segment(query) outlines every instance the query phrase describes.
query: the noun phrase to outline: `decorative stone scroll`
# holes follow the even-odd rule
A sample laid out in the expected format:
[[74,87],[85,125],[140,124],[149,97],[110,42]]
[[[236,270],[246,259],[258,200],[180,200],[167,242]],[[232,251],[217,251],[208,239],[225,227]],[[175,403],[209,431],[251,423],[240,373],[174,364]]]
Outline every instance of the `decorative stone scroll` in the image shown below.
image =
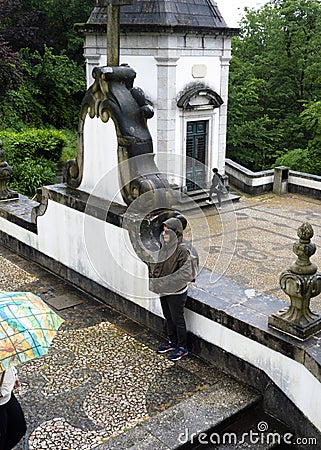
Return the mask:
[[320,294],[321,290],[321,273],[317,273],[317,266],[310,261],[310,257],[316,252],[316,245],[311,242],[314,232],[312,226],[308,223],[304,223],[299,227],[297,232],[299,239],[293,246],[293,251],[297,256],[297,260],[286,270],[281,273],[280,278],[280,285],[282,290],[290,297],[291,305],[271,315],[268,321],[269,326],[276,328],[288,334],[292,335],[301,339],[305,339],[321,330],[321,316],[310,309],[310,299]]
[[5,159],[6,154],[4,150],[3,149],[3,143],[0,139],[0,201],[3,200],[9,200],[14,199],[19,197],[18,193],[9,189],[8,184],[13,174],[12,169],[7,163],[4,159]]

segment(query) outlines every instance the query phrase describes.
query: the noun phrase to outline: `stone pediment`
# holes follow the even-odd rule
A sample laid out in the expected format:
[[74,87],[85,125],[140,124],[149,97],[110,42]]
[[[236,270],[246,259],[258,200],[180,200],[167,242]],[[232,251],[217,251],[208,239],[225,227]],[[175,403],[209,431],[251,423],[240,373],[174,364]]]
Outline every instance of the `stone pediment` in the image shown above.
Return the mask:
[[191,87],[185,90],[183,94],[181,94],[177,102],[177,107],[187,110],[212,109],[220,107],[223,103],[223,101],[219,94],[218,94],[213,90],[210,87],[198,86]]

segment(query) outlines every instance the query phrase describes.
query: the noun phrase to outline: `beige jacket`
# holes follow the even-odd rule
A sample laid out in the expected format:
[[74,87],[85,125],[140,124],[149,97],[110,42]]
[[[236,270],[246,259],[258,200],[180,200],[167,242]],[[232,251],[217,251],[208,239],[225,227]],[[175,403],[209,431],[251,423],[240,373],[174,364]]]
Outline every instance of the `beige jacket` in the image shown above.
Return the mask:
[[13,367],[6,370],[4,376],[2,384],[0,387],[0,405],[4,405],[5,404],[10,400],[12,391],[14,387],[15,383],[17,379],[17,373],[16,369]]

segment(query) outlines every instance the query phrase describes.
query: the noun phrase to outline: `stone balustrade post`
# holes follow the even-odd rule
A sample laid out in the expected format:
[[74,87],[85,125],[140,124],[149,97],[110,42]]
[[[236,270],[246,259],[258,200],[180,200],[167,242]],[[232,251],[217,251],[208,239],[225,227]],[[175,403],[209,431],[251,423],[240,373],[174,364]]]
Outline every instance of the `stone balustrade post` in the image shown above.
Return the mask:
[[316,252],[316,245],[310,241],[314,233],[312,226],[308,223],[304,223],[299,227],[297,232],[299,239],[293,246],[293,251],[297,256],[297,260],[286,270],[281,273],[280,278],[280,283],[281,289],[290,297],[291,305],[269,316],[268,324],[272,327],[301,339],[305,339],[321,330],[321,316],[310,309],[310,299],[320,294],[321,290],[321,273],[317,273],[317,266],[310,261],[310,257]]

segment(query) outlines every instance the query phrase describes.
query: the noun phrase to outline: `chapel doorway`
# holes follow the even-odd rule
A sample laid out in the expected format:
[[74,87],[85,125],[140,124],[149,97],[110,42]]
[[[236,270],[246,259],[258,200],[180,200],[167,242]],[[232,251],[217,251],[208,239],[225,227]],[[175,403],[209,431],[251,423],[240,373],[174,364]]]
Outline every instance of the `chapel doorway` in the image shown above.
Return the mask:
[[208,126],[208,121],[204,120],[196,121],[187,122],[186,149],[186,186],[188,191],[196,190],[204,187],[206,180],[206,169],[205,164],[206,158]]

